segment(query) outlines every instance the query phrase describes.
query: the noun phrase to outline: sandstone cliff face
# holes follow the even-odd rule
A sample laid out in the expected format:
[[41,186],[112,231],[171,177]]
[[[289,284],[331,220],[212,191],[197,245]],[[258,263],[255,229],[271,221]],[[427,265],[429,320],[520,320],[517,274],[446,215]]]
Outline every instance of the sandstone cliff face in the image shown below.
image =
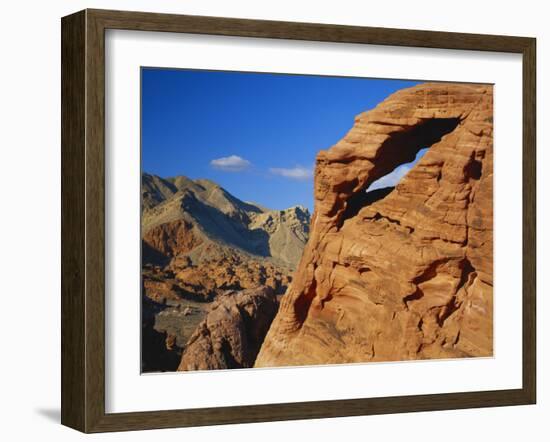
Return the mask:
[[[439,83],[421,85],[395,93],[371,111],[358,116],[351,131],[335,146],[318,154],[315,175],[315,207],[309,240],[300,263],[255,363],[256,367],[480,356],[490,356],[493,350],[493,241],[493,161],[492,86],[460,85]],[[412,161],[419,150],[429,146],[428,152],[394,189],[366,193],[370,184],[402,164]]]
[[277,311],[278,301],[271,289],[263,287],[237,292],[229,291],[217,298],[203,322],[199,325],[187,344],[178,369],[179,371],[242,368],[252,367],[255,359],[269,327]]

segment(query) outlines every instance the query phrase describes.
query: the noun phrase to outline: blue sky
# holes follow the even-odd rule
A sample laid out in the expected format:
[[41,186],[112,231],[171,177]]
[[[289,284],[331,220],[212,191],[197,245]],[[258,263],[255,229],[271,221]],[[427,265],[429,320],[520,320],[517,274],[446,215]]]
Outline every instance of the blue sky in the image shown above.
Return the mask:
[[398,183],[400,179],[404,177],[408,172],[424,155],[428,151],[429,147],[418,150],[415,158],[412,162],[403,164],[397,167],[391,172],[375,181],[370,185],[367,191],[369,191],[386,187],[394,186]]
[[[412,81],[254,73],[143,68],[142,74],[142,171],[165,177],[184,175],[193,179],[208,178],[219,184],[241,200],[255,202],[272,209],[282,209],[300,204],[313,210],[313,169],[315,157],[319,150],[329,148],[345,135],[352,126],[356,115],[372,108],[394,91],[420,83]],[[400,172],[402,176],[408,169],[400,165]]]

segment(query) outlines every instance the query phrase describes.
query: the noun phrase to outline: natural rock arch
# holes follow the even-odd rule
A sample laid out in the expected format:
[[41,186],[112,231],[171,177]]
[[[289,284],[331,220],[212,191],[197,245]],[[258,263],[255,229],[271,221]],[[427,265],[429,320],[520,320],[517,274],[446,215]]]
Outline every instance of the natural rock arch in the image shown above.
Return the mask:
[[[315,174],[315,210],[312,220],[310,238],[293,281],[285,296],[256,361],[256,366],[296,365],[448,357],[485,356],[492,354],[492,87],[485,85],[462,85],[437,83],[421,85],[397,92],[371,111],[358,116],[351,131],[332,148],[318,153]],[[399,165],[411,161],[420,148],[432,145],[429,151],[389,195],[364,205],[365,191],[370,184]]]
[[460,123],[460,118],[431,118],[425,120],[421,120],[414,126],[390,133],[387,139],[381,144],[376,157],[372,162],[374,167],[369,174],[367,179],[360,189],[349,196],[345,202],[345,210],[339,223],[340,227],[345,220],[355,216],[360,209],[367,204],[371,204],[381,198],[387,196],[389,190],[376,192],[376,195],[368,195],[367,190],[371,184],[390,173],[398,167],[413,161],[418,152],[424,148],[428,148],[440,141],[442,137],[453,131]]

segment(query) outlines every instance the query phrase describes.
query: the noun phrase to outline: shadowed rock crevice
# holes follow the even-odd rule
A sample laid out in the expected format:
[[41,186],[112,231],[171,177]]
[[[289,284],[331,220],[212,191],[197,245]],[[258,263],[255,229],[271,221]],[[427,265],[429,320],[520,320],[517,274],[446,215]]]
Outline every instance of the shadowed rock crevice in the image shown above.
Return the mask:
[[177,346],[171,343],[171,337],[165,332],[160,332],[155,329],[155,316],[162,310],[163,306],[143,296],[142,303],[142,333],[141,337],[142,341],[141,352],[141,371],[144,372],[158,371],[162,372],[167,371],[176,371],[181,357],[181,351]]
[[465,176],[471,179],[475,180],[479,180],[482,175],[482,163],[481,161],[477,159],[472,155],[471,161],[465,166],[464,170]]
[[316,281],[314,278],[308,291],[298,298],[294,306],[294,313],[297,320],[298,324],[303,324],[307,316],[309,309],[314,298],[316,293]]
[[425,147],[429,147],[438,142],[446,135],[455,130],[462,120],[457,117],[455,118],[437,118],[422,120],[417,124],[405,130],[392,133],[388,139],[382,143],[373,162],[375,165],[373,175],[379,175],[378,168],[383,171],[380,176],[385,175],[398,166],[407,163],[412,162],[418,152]]
[[383,199],[391,193],[396,187],[387,187],[370,191],[360,191],[353,194],[347,202],[345,211],[342,216],[341,224],[348,219],[355,217],[361,209]]

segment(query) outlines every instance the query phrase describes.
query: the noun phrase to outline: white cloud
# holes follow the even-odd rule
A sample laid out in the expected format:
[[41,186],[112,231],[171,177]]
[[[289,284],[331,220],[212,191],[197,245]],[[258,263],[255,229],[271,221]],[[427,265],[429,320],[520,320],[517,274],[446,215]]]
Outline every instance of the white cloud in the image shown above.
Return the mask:
[[236,155],[229,155],[231,156],[215,159],[210,161],[210,165],[215,168],[223,171],[232,172],[240,172],[245,170],[251,166],[251,162]]
[[269,169],[272,174],[281,176],[292,179],[299,180],[307,180],[313,177],[313,171],[311,168],[307,168],[299,166],[292,168],[271,168]]
[[412,168],[414,164],[410,163],[398,167],[388,174],[373,182],[369,187],[367,191],[389,187],[394,187]]

